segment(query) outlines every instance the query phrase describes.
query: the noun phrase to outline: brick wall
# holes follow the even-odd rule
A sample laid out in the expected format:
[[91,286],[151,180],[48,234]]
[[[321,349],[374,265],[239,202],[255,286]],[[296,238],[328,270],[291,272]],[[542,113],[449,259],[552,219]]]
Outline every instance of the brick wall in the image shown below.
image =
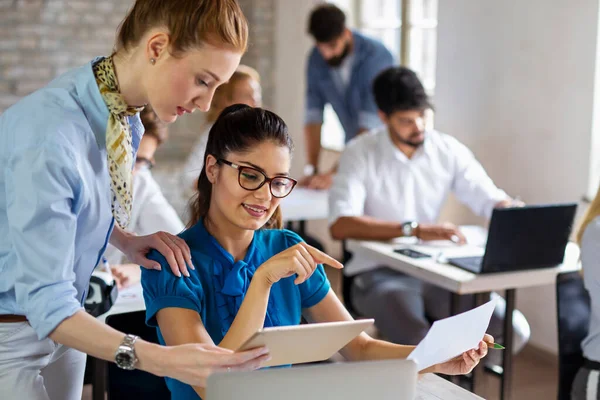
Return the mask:
[[[41,87],[53,78],[71,68],[86,63],[95,56],[109,54],[112,49],[117,28],[134,0],[0,0],[0,113],[25,95]],[[266,107],[271,106],[273,99],[273,82],[275,25],[274,16],[276,0],[239,0],[250,23],[250,47],[242,62],[256,68],[261,75],[263,86],[263,98]],[[187,149],[197,134],[202,117],[195,116],[175,125],[172,130],[172,139],[160,151],[168,158],[175,158]]]
[[105,55],[111,52],[117,27],[132,3],[131,0],[112,1],[80,0],[0,0],[0,113],[23,96],[44,85],[54,77],[75,66],[81,65],[98,55]]

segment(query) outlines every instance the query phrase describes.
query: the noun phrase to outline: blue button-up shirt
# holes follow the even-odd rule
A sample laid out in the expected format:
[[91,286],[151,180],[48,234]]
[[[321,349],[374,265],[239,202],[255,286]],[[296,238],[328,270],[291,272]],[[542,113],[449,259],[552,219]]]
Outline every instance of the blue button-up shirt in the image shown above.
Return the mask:
[[[100,95],[90,63],[64,74],[45,87],[26,97],[0,115],[0,314],[25,315],[40,339],[46,337],[64,320],[82,308],[92,271],[104,250],[113,226],[110,198],[110,185],[107,163],[105,135],[109,111]],[[138,115],[130,118],[134,150],[138,147],[144,129]]]
[[334,69],[328,65],[316,47],[312,51],[309,57],[307,67],[307,83],[305,124],[322,123],[324,106],[329,103],[336,113],[345,132],[345,142],[348,142],[357,135],[360,129],[372,130],[382,124],[377,114],[377,109],[372,91],[372,83],[374,79],[380,72],[394,64],[393,56],[382,43],[353,31],[353,56],[350,80],[344,91],[340,90],[333,73]]

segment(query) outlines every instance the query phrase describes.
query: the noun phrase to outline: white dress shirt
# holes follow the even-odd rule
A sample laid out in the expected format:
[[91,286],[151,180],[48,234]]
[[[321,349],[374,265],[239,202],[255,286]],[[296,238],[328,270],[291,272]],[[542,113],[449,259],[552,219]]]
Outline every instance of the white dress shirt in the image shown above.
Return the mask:
[[210,130],[213,124],[209,124],[204,130],[198,138],[186,160],[182,170],[181,181],[183,195],[187,200],[193,193],[192,187],[195,181],[197,180],[204,165],[204,157],[208,140]]
[[[496,187],[469,149],[453,137],[433,130],[428,130],[425,135],[425,142],[410,159],[398,149],[391,139],[386,126],[358,137],[348,144],[341,157],[338,170],[329,193],[329,207],[330,223],[334,223],[338,218],[346,216],[368,216],[387,221],[402,223],[408,221],[416,221],[422,223],[435,223],[448,196],[451,191],[478,215],[490,217],[495,204],[508,197],[505,192]],[[350,274],[373,268],[372,263],[356,260],[345,267],[345,273]]]
[[[136,172],[133,181],[133,203],[130,223],[127,230],[135,233],[139,235],[147,235],[155,233],[159,231],[164,231],[173,234],[178,234],[184,229],[184,225],[176,212],[166,199],[163,194],[158,184],[154,179],[149,169],[143,168]],[[127,261],[122,253],[115,247],[109,244],[104,255],[110,265],[120,264]]]

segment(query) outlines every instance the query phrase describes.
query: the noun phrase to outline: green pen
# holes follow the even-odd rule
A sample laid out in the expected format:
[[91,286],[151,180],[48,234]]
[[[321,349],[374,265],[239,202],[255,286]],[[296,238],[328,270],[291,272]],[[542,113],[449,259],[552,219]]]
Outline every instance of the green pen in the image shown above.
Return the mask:
[[493,344],[489,345],[489,348],[494,349],[505,349],[505,347],[497,343],[491,343]]

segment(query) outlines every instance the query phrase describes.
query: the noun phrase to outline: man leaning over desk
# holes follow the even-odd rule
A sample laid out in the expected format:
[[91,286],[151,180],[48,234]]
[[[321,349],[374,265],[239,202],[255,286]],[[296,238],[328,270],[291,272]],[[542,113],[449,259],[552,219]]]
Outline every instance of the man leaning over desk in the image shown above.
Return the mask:
[[[329,197],[330,231],[334,239],[385,240],[403,236],[415,236],[422,240],[454,240],[465,243],[464,235],[454,225],[437,223],[441,209],[451,191],[475,213],[490,218],[493,208],[514,205],[515,201],[495,185],[469,149],[453,137],[425,127],[424,115],[432,106],[422,84],[414,72],[404,67],[392,67],[380,73],[374,80],[373,89],[379,116],[385,125],[351,141],[341,156],[338,172],[334,178]],[[354,276],[351,289],[352,306],[362,315],[375,318],[377,327],[384,337],[396,343],[417,344],[427,333],[431,321],[450,316],[450,292],[366,259],[355,258],[346,264],[345,273]],[[513,315],[515,352],[519,351],[529,339],[530,329],[524,317],[518,310]],[[489,333],[501,341],[505,303],[501,298],[490,323]],[[461,308],[466,309],[473,307],[472,296],[461,296]],[[497,352],[498,358],[492,363],[499,363],[501,354]]]

